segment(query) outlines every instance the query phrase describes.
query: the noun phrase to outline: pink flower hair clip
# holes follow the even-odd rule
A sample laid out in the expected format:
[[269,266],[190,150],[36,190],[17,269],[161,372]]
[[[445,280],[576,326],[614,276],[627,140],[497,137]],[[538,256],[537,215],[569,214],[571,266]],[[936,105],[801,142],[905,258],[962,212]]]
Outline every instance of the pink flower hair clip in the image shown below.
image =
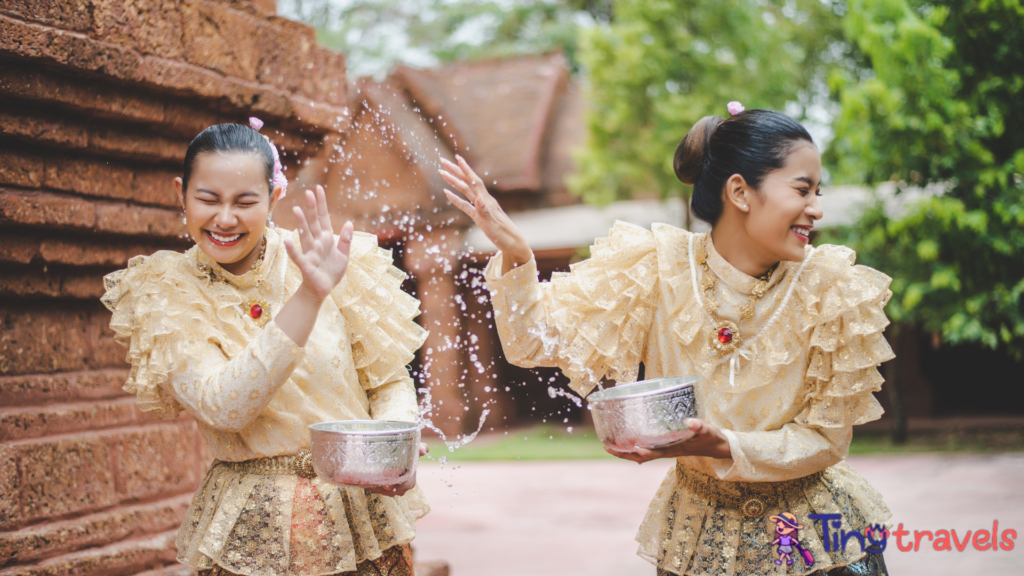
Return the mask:
[[[283,169],[277,148],[266,135],[261,134],[267,141],[271,148],[274,162],[273,171],[273,178],[272,182],[275,187],[280,187],[282,191],[279,199],[285,197],[287,192],[288,182],[283,173]],[[258,118],[250,116],[249,121],[251,127],[258,132],[263,128],[264,122]]]
[[741,102],[737,101],[730,101],[727,105],[727,109],[731,117],[744,112],[745,108]]

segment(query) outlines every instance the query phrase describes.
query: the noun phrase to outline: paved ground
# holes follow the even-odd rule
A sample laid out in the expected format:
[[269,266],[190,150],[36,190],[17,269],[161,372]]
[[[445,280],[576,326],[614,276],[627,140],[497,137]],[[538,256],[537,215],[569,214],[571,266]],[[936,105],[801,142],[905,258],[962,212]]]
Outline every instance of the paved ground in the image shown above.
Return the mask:
[[[414,544],[418,560],[443,558],[449,561],[453,576],[654,576],[653,568],[635,555],[634,535],[649,501],[671,463],[653,462],[641,466],[619,461],[550,461],[546,462],[476,462],[442,466],[426,462],[418,476],[431,502],[434,511],[419,523],[419,536]],[[849,461],[884,494],[897,522],[912,530],[956,529],[961,537],[966,530],[991,529],[993,520],[1024,535],[1024,453],[1003,456],[931,455],[855,457]],[[893,576],[1024,576],[1024,539],[1018,539],[1013,551],[976,551],[970,545],[962,552],[935,552],[923,545],[919,552],[899,552],[892,543],[886,555]]]

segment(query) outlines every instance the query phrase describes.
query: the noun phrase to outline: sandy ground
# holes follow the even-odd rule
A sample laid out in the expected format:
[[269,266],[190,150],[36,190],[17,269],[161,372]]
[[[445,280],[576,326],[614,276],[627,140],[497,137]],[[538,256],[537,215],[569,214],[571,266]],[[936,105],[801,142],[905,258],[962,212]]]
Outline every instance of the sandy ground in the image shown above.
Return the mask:
[[[424,461],[418,477],[434,508],[431,514],[419,522],[419,535],[414,544],[418,560],[446,559],[454,576],[611,576],[654,575],[654,568],[636,555],[634,536],[649,501],[672,463],[654,462],[639,466],[627,462],[599,461],[479,462],[444,465]],[[1024,535],[1024,454],[1004,455],[925,455],[852,457],[849,462],[885,495],[896,522],[911,530],[956,529],[961,538],[966,530],[991,529],[993,520],[999,520],[1000,531],[1009,527]],[[1024,538],[1018,538],[1013,551],[976,551],[970,545],[962,552],[936,552],[923,543],[919,552],[899,552],[892,541],[885,555],[893,576],[1024,576]]]

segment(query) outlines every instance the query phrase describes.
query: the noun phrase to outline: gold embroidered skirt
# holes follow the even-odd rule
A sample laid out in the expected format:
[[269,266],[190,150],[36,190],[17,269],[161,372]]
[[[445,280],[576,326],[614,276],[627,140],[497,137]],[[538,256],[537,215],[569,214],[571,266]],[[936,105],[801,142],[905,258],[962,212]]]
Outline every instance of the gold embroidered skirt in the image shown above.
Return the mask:
[[[400,545],[385,550],[381,556],[374,560],[367,560],[360,562],[354,572],[347,572],[342,576],[415,576],[411,545]],[[220,567],[216,567],[212,569],[200,571],[198,576],[240,576]]]
[[[639,554],[665,572],[691,576],[760,576],[770,574],[809,574],[855,563],[867,554],[855,537],[848,540],[845,551],[830,546],[827,552],[822,537],[821,521],[809,520],[809,514],[840,514],[843,531],[863,533],[868,526],[886,525],[891,515],[878,492],[844,461],[811,476],[784,482],[724,482],[678,463],[662,483],[638,532]],[[775,563],[780,558],[775,547],[776,525],[770,518],[784,512],[793,513],[803,527],[798,532],[799,543],[813,556],[813,564],[808,566],[802,559],[792,565]]]
[[215,462],[196,493],[177,536],[178,561],[197,570],[219,568],[244,576],[315,576],[355,571],[359,563],[380,558],[387,549],[411,543],[415,535],[414,521],[430,511],[418,487],[399,497],[384,497],[359,488],[334,486],[317,478],[307,479],[295,474],[295,456],[280,456],[240,462]]

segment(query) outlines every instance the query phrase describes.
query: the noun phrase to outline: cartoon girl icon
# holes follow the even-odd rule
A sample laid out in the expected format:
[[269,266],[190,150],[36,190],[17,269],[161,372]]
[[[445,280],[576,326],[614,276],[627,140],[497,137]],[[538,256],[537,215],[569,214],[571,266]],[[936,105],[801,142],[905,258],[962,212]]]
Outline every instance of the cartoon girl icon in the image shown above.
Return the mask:
[[779,557],[774,563],[781,565],[785,561],[787,566],[791,566],[794,562],[791,556],[796,549],[803,558],[807,566],[813,565],[814,560],[810,553],[800,545],[798,530],[803,528],[792,513],[784,512],[777,516],[771,516],[770,520],[776,523],[776,537],[771,544],[776,544]]

